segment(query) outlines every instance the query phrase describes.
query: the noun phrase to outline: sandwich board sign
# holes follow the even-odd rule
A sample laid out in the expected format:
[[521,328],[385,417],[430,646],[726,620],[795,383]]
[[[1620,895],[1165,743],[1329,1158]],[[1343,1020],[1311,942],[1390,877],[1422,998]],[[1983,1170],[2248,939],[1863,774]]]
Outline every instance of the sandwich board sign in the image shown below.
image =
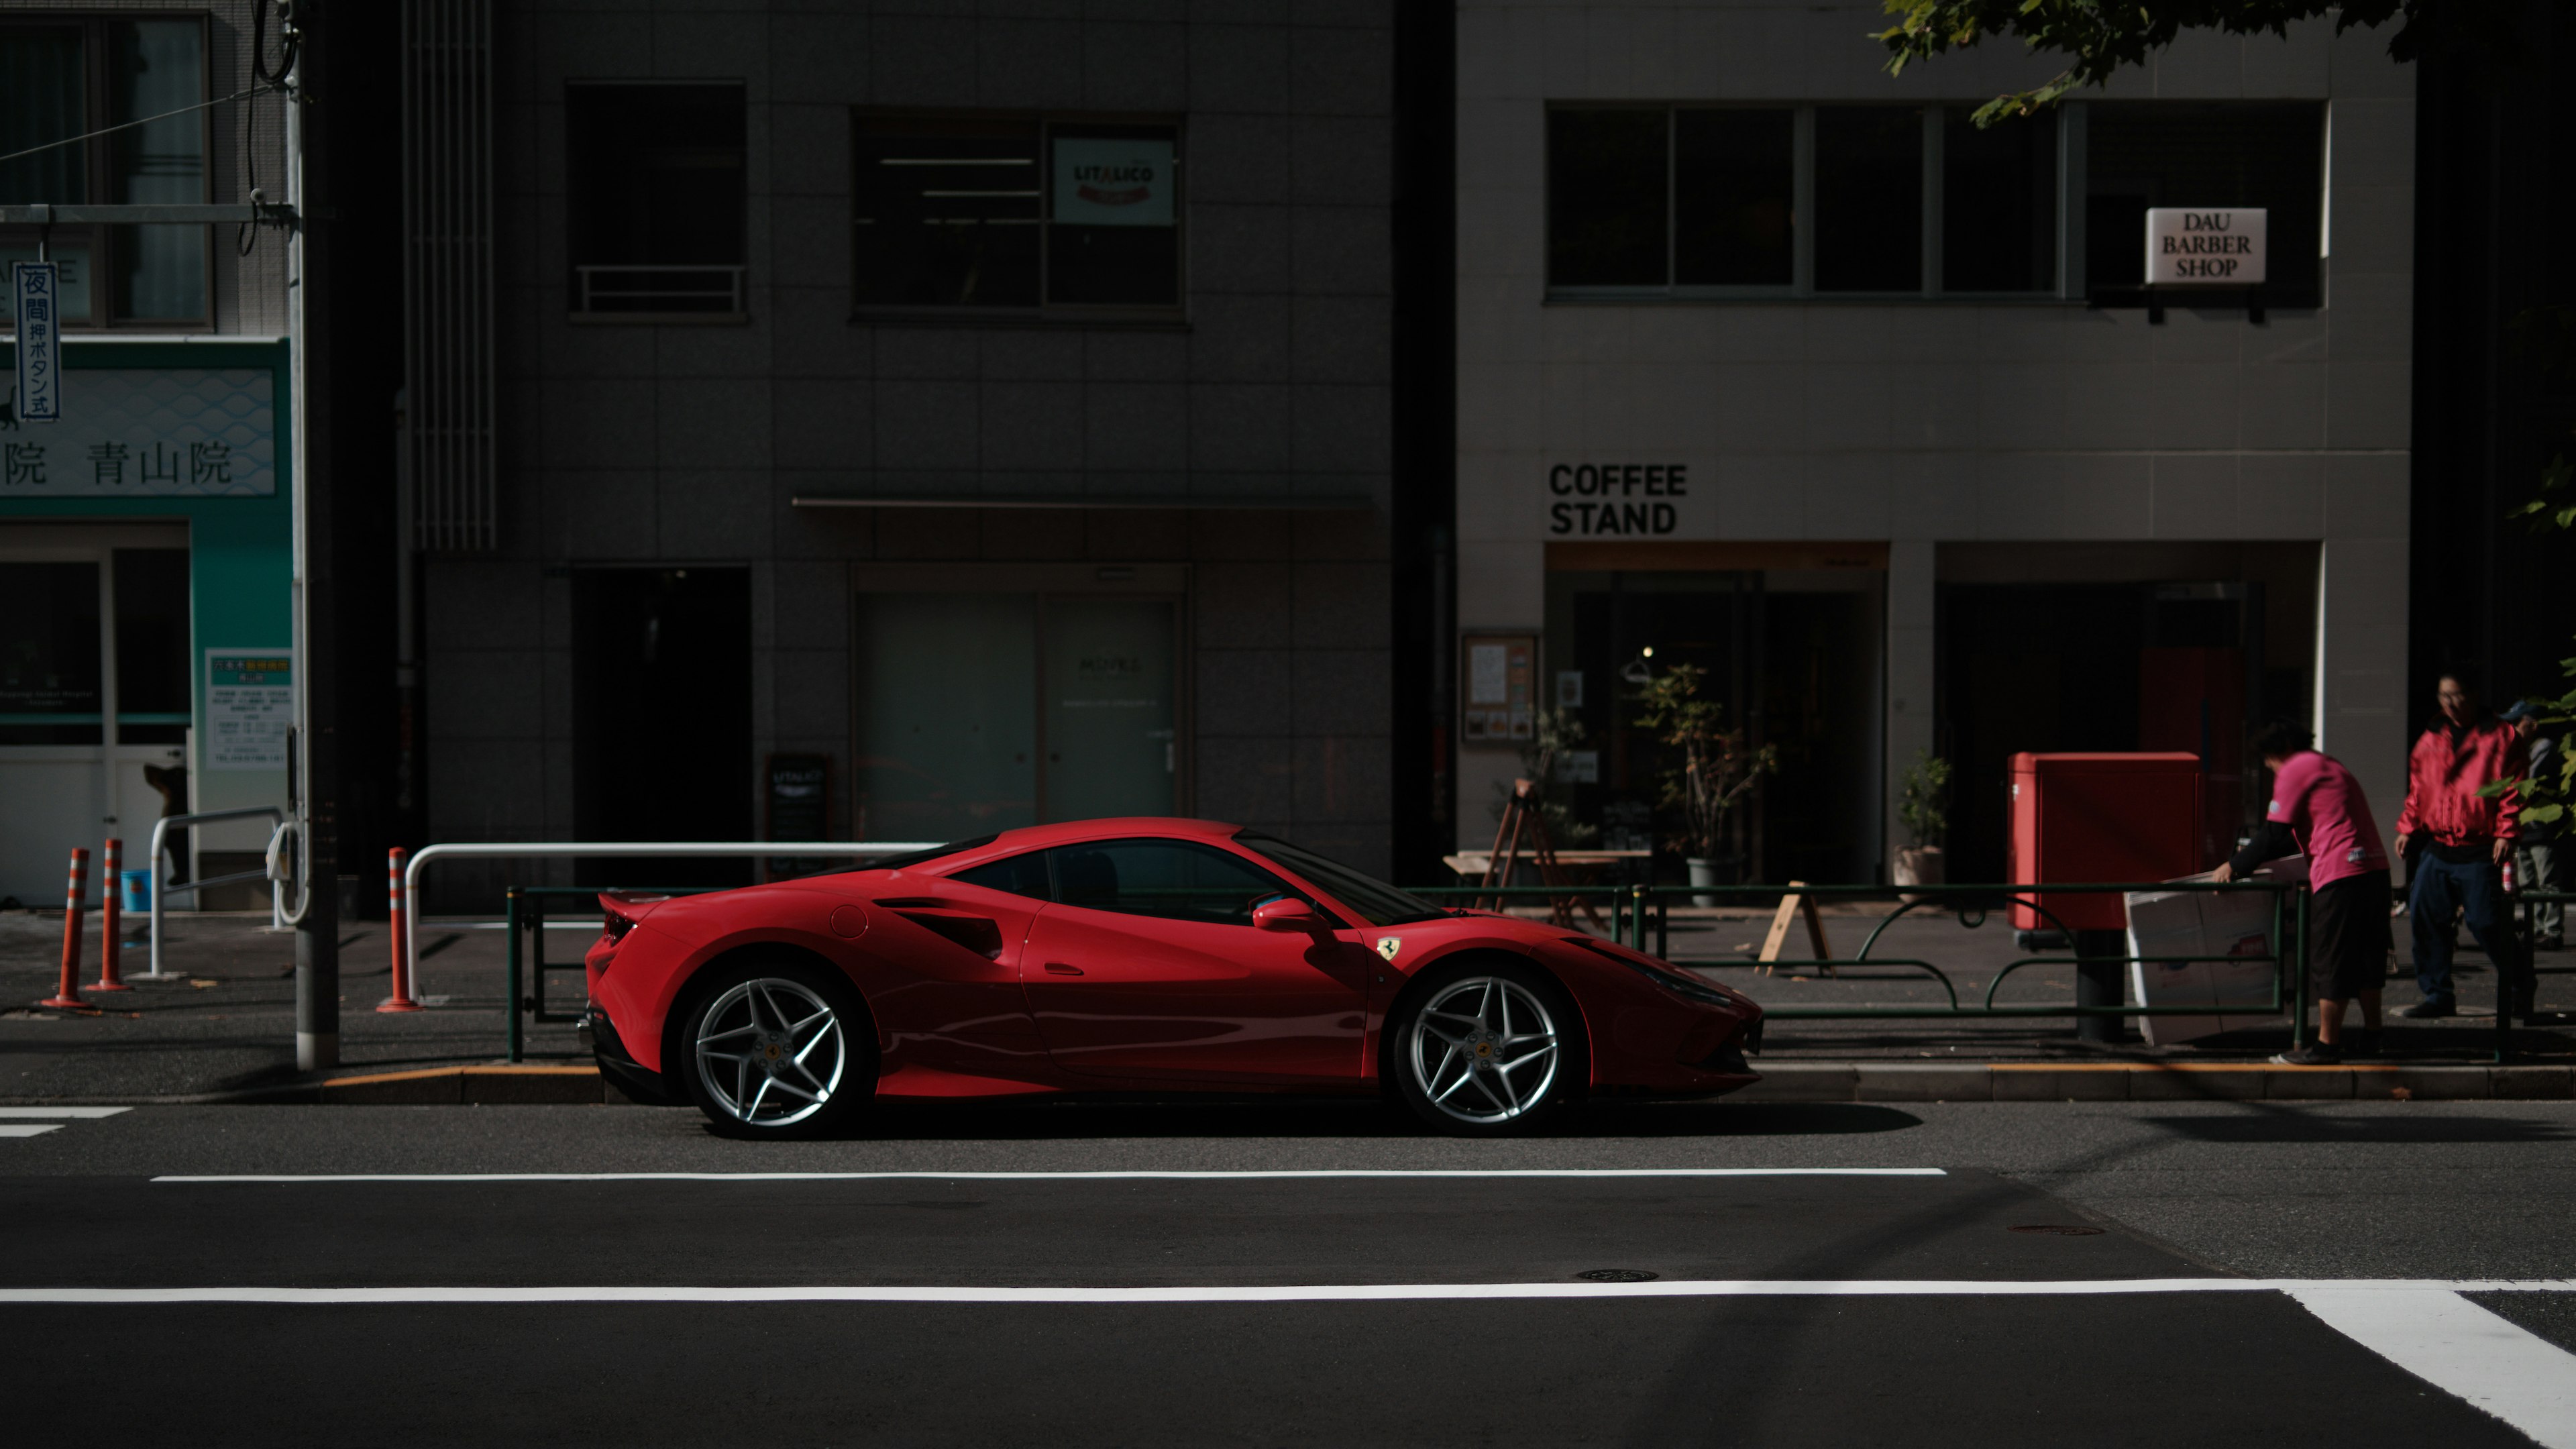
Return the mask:
[[2266,208],[2149,208],[2146,213],[2146,282],[2151,285],[2254,285],[2266,280]]

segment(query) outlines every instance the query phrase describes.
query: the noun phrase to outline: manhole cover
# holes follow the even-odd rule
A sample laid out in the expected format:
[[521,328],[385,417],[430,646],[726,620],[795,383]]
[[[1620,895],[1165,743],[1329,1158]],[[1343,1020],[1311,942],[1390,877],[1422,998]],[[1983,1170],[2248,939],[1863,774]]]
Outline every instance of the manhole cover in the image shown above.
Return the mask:
[[1656,1280],[1659,1275],[1651,1271],[1627,1269],[1600,1269],[1583,1271],[1575,1275],[1578,1279],[1592,1282],[1615,1283],[1642,1282]]
[[2104,1230],[2096,1227],[2064,1224],[2030,1224],[2011,1226],[2008,1231],[2020,1234],[2067,1236],[2088,1236],[2101,1235]]

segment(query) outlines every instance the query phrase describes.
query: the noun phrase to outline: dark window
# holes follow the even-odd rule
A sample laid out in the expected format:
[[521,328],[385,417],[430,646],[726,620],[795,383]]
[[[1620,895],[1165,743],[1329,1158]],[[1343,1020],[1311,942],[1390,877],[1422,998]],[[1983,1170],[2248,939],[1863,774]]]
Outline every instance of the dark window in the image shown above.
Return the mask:
[[857,306],[1003,308],[1067,307],[1174,308],[1180,304],[1181,219],[1179,131],[1171,125],[1116,125],[1006,117],[920,117],[859,112],[854,123],[853,297]]
[[1028,852],[985,863],[953,874],[950,879],[1010,894],[1041,900],[1052,899],[1052,893],[1045,852]]
[[[194,204],[208,200],[206,138],[204,25],[196,19],[97,20],[0,26],[0,154],[34,151],[0,165],[0,204]],[[57,225],[45,240],[48,257],[57,263],[60,306],[66,324],[201,325],[209,319],[207,227],[194,225]],[[0,264],[38,259],[35,228],[0,229]],[[99,142],[54,146],[47,143],[121,126]],[[0,320],[13,320],[5,302],[0,302]]]
[[615,84],[582,82],[568,86],[566,99],[567,179],[572,311],[584,314],[737,315],[745,311],[745,96],[740,84]]
[[102,742],[103,682],[101,665],[98,564],[87,562],[0,562],[0,745],[96,745]]
[[1668,282],[1669,111],[1655,110],[1567,109],[1548,114],[1548,276],[1552,286],[1660,286]]
[[1951,292],[2049,292],[2057,287],[2057,120],[2055,112],[2002,120],[1981,130],[1972,123],[1970,106],[1945,108],[1942,165],[1942,289]]
[[119,744],[181,744],[190,720],[188,553],[185,549],[117,549],[112,556]]
[[2138,287],[2145,278],[2145,211],[2151,207],[2261,207],[2267,209],[2266,299],[2277,306],[2321,306],[2319,247],[2323,188],[2324,110],[2318,103],[2094,103],[2088,116],[2087,285],[2094,290]]
[[1065,905],[1170,919],[1249,926],[1252,908],[1261,901],[1284,896],[1304,898],[1285,883],[1239,857],[1196,843],[1158,840],[1116,840],[1060,847],[1048,852],[1057,900]]
[[1881,107],[1819,107],[1815,114],[1815,286],[1817,291],[1916,292],[1922,287],[1922,232],[1923,114],[1917,109]]
[[1675,282],[1681,285],[1786,286],[1793,280],[1794,112],[1788,109],[1759,110],[1703,109],[1677,111],[1674,121]]

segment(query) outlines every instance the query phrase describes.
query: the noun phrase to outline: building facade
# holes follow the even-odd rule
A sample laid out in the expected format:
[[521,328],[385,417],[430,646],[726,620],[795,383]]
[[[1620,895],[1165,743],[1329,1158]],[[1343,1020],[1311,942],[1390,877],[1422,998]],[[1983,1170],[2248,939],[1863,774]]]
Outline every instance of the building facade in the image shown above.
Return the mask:
[[[552,6],[504,1],[491,7],[490,470],[477,460],[472,399],[414,345],[407,456],[421,578],[427,836],[436,839],[958,839],[1035,821],[1113,814],[1198,814],[1262,825],[1374,870],[1387,867],[1390,820],[1390,6],[1299,7],[1293,16],[1141,6],[1117,18],[1061,18],[1051,5],[932,15],[911,7]],[[695,861],[662,873],[738,880],[739,864]],[[419,218],[444,181],[415,186],[414,247],[432,245]]]
[[[61,360],[59,418],[46,422],[17,394],[15,293],[5,315],[12,382],[0,429],[0,896],[42,906],[59,900],[70,848],[92,851],[91,899],[102,889],[95,858],[105,838],[123,838],[127,866],[141,869],[156,818],[189,810],[285,804],[292,683],[292,372],[287,235],[268,227],[37,222],[18,209],[0,229],[0,263],[52,262]],[[242,203],[257,185],[284,197],[283,101],[273,93],[207,106],[255,87],[251,3],[235,0],[189,9],[73,1],[0,16],[0,154],[35,152],[0,164],[0,207]],[[241,820],[178,834],[171,864],[181,874],[216,874],[257,865],[267,825]]]
[[[1482,845],[1494,828],[1485,801],[1559,706],[1587,737],[1554,763],[1577,821],[1613,846],[1648,843],[1653,750],[1623,699],[1668,664],[1690,663],[1754,743],[1777,747],[1782,767],[1719,853],[1746,879],[1873,880],[1907,841],[1895,818],[1905,770],[1924,751],[1956,763],[1951,879],[2002,879],[2006,759],[2013,751],[2185,749],[2205,758],[2208,849],[2231,844],[2262,788],[2239,743],[2256,717],[2307,719],[2391,817],[2404,784],[2414,78],[2372,33],[2297,27],[2286,41],[2196,34],[2050,116],[1975,127],[1971,110],[2050,71],[2007,44],[1885,74],[1875,4],[1466,4],[1458,14],[1457,432],[1460,845]],[[2264,282],[2145,287],[2150,208],[2267,218]]]

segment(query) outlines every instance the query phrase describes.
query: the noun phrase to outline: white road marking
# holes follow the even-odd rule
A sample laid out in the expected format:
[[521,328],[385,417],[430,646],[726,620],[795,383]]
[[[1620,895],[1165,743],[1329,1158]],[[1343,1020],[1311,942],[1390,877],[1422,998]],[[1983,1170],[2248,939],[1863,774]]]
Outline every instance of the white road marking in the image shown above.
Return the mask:
[[2409,1300],[2413,1294],[2471,1291],[2576,1291],[2576,1280],[2285,1280],[2180,1278],[2131,1280],[1683,1280],[1634,1283],[1547,1282],[1539,1283],[1136,1287],[841,1286],[455,1286],[312,1288],[241,1286],[138,1288],[0,1288],[0,1304],[146,1305],[214,1302],[295,1305],[631,1303],[720,1303],[1147,1304],[1740,1297],[2095,1296],[2326,1291]]
[[1539,1178],[1946,1177],[1940,1168],[1684,1168],[1680,1169],[1467,1169],[1445,1170],[1044,1171],[712,1172],[268,1174],[159,1175],[150,1180],[156,1183],[390,1183],[479,1182],[991,1180],[1020,1181],[1097,1180],[1445,1179]]
[[92,1120],[114,1116],[132,1110],[125,1106],[0,1106],[0,1118],[20,1118]]
[[2576,1356],[2460,1296],[2458,1290],[2432,1286],[2396,1290],[2320,1285],[2291,1290],[2290,1295],[2329,1325],[2403,1369],[2497,1417],[2550,1449],[2576,1449]]
[[28,1138],[60,1130],[62,1124],[57,1123],[49,1124],[0,1124],[0,1138]]

